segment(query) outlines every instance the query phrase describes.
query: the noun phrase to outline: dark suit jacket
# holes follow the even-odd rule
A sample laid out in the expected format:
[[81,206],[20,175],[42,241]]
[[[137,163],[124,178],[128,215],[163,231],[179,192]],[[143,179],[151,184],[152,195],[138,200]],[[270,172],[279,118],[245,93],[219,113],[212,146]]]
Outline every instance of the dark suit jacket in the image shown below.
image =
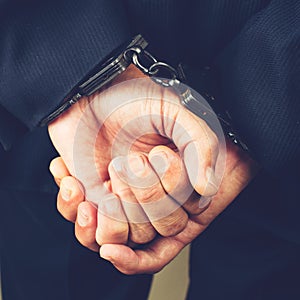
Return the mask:
[[[212,68],[213,92],[230,112],[234,126],[251,150],[251,154],[261,165],[263,171],[226,212],[193,244],[191,297],[202,293],[204,299],[274,299],[288,294],[292,300],[300,293],[294,278],[299,278],[299,247],[298,194],[300,155],[300,46],[300,1],[260,0],[245,1],[215,0],[188,1],[148,0],[96,0],[32,1],[1,0],[0,7],[0,142],[5,150],[12,148],[6,155],[6,167],[2,182],[3,187],[26,189],[37,189],[37,181],[40,189],[53,190],[43,162],[54,155],[48,143],[43,142],[32,148],[42,137],[29,138],[28,130],[33,130],[41,119],[51,112],[86,73],[112,50],[138,32],[142,33],[150,43],[151,51],[161,58],[172,63],[183,62],[197,71],[208,65]],[[204,284],[198,292],[197,279]],[[197,74],[192,80],[197,83]]]

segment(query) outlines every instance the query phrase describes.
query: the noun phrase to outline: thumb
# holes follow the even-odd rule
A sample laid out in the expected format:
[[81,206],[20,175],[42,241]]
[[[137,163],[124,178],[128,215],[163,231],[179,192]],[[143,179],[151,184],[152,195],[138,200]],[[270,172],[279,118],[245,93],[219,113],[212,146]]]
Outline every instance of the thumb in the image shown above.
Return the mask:
[[[212,130],[205,121],[197,117],[181,106],[177,115],[168,118],[174,120],[174,124],[171,137],[179,151],[181,155],[185,165],[189,179],[195,190],[200,194],[204,196],[211,196],[216,194],[221,181],[221,175],[224,168],[225,158],[224,156],[226,152],[222,149],[225,143],[220,142],[224,138],[221,127],[220,125],[217,133],[213,132]],[[217,171],[217,161],[221,162],[218,167]]]
[[129,247],[124,245],[112,244],[106,244],[101,246],[100,251],[100,256],[105,259],[109,261],[121,272],[128,275],[137,274],[142,274],[148,273],[152,274],[159,271],[176,257],[179,252],[183,249],[185,245],[177,240],[173,237],[168,238],[162,237],[157,239],[144,249],[138,249],[134,250]]

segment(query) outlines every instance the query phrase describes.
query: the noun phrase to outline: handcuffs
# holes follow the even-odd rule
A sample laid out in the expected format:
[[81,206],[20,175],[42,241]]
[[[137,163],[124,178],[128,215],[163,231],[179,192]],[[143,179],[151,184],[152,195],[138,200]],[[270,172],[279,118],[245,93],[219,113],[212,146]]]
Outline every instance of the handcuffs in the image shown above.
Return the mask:
[[[159,61],[151,54],[145,50],[149,43],[139,34],[133,38],[130,42],[124,44],[112,52],[103,62],[99,64],[74,88],[70,92],[62,103],[49,115],[40,122],[40,126],[45,126],[67,110],[84,96],[90,96],[127,69],[130,64],[133,64],[145,74],[149,76],[153,81],[167,88],[173,88],[179,96],[182,105],[197,116],[205,120],[209,126],[211,116],[217,116],[220,123],[227,138],[244,150],[248,151],[248,147],[241,140],[233,128],[231,124],[230,116],[226,110],[216,109],[216,102],[213,96],[207,95],[203,96],[208,105],[203,105],[203,101],[200,102],[194,95],[193,90],[185,84],[185,75],[183,66],[179,65],[176,69],[164,62]],[[164,73],[164,77],[159,77],[160,73]]]

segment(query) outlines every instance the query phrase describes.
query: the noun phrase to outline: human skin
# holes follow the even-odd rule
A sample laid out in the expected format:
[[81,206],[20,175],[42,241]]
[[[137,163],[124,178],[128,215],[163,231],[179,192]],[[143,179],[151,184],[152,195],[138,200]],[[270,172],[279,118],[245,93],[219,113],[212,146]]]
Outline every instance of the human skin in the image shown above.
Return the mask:
[[[117,244],[102,244],[100,248],[100,255],[111,262],[120,271],[126,274],[149,273],[154,273],[160,270],[166,265],[187,245],[206,229],[209,225],[237,196],[249,183],[256,174],[259,168],[257,164],[244,151],[228,142],[227,147],[226,166],[224,176],[217,194],[212,197],[210,203],[199,212],[195,214],[190,214],[187,222],[183,230],[176,235],[163,237],[162,235],[158,237],[141,249],[135,249],[127,245]],[[71,220],[75,220],[75,230],[78,240],[87,247],[95,251],[99,251],[99,245],[96,241],[97,219],[98,216],[96,208],[84,199],[84,195],[79,187],[80,183],[73,177],[69,175],[68,171],[62,159],[58,158],[51,162],[51,170],[56,181],[61,183],[61,188],[57,200],[58,208],[62,215]],[[168,154],[170,160],[169,169],[173,174],[177,171],[181,172],[178,155],[170,149],[164,149]],[[139,203],[143,203],[143,194],[150,191],[154,199],[159,193],[154,193],[152,185],[148,190],[144,187],[140,189],[133,187],[134,195]],[[163,186],[167,186],[170,191],[173,189],[171,177],[166,176],[161,182]],[[62,197],[64,188],[71,191],[71,196],[67,201]],[[142,174],[153,171],[154,167],[146,163]],[[181,186],[188,184],[187,177],[181,176]],[[171,228],[175,225],[171,222],[169,223],[164,223],[165,229]],[[85,222],[81,222],[82,214],[86,217]],[[159,191],[160,187],[157,185],[154,190]],[[111,189],[117,193],[117,188]],[[111,186],[116,186],[113,182]]]
[[[50,137],[62,157],[53,161],[50,168],[54,176],[61,184],[61,190],[58,195],[58,210],[68,219],[75,222],[75,233],[80,243],[97,252],[100,246],[100,255],[109,260],[122,272],[127,274],[155,272],[159,270],[177,255],[181,249],[199,235],[210,223],[238,195],[254,176],[257,170],[257,165],[247,154],[231,144],[227,144],[225,169],[219,189],[219,182],[214,173],[219,151],[217,138],[204,121],[197,118],[178,104],[178,98],[169,91],[158,86],[147,80],[141,81],[130,81],[125,85],[118,85],[88,99],[83,99],[49,126]],[[144,195],[149,194],[147,201],[155,202],[159,199],[164,199],[164,193],[176,195],[186,186],[195,190],[174,209],[159,218],[143,209]],[[158,175],[154,184],[131,187],[129,183],[133,180],[126,173],[119,176],[115,160],[120,160],[120,156],[132,165],[138,161],[131,156],[137,156],[144,161],[144,170],[132,168],[131,175],[136,175],[137,180],[141,174]],[[97,207],[90,202],[90,191],[100,186],[99,203],[109,194],[109,207]],[[123,76],[118,78],[119,82],[142,76],[134,69],[130,69]],[[164,172],[164,177],[159,176],[155,164],[154,155],[157,161],[165,161],[168,167]],[[136,204],[134,213],[125,209],[123,204],[128,201],[128,195]],[[143,222],[130,221],[130,216],[135,215],[136,211],[145,218]],[[95,165],[97,171],[84,174],[78,171],[90,170],[90,164]],[[129,246],[151,242],[142,249]],[[206,201],[211,196],[211,204],[201,205],[198,200]],[[128,101],[127,95],[134,99],[141,98],[142,101]],[[78,159],[84,163],[77,170]],[[118,147],[116,153],[112,149],[115,143]],[[162,155],[161,146],[168,155]],[[127,198],[124,203],[124,190]],[[165,176],[169,173],[177,176]],[[179,178],[174,184],[173,178]],[[107,208],[113,215],[107,214]],[[154,115],[159,118],[148,118]],[[170,204],[175,204],[167,198]],[[190,157],[197,158],[189,161]]]
[[[71,175],[76,177],[81,183],[87,199],[98,207],[98,214],[101,213],[102,217],[97,219],[96,241],[100,245],[113,243],[117,244],[127,244],[129,240],[136,243],[145,243],[150,241],[155,237],[157,232],[164,236],[169,236],[177,234],[185,228],[188,221],[188,213],[199,213],[199,207],[193,203],[199,199],[199,194],[205,197],[213,196],[217,191],[220,180],[215,174],[215,167],[219,152],[219,143],[215,134],[204,121],[196,117],[180,105],[178,96],[169,89],[164,88],[154,83],[148,78],[143,77],[137,69],[131,67],[114,81],[113,86],[88,98],[83,98],[70,109],[49,125],[49,132],[53,143],[66,165]],[[120,156],[128,156],[131,152],[144,154],[148,156],[153,149],[161,144],[177,151],[182,158],[182,169],[186,171],[186,176],[192,184],[191,192],[183,207],[171,198],[167,199],[170,209],[163,216],[149,215],[136,204],[134,213],[125,210],[118,196],[110,190],[109,181],[114,168],[109,168],[111,161]],[[138,222],[128,222],[128,214],[137,216]],[[177,225],[166,229],[164,225],[172,223]],[[188,206],[193,210],[189,212]]]

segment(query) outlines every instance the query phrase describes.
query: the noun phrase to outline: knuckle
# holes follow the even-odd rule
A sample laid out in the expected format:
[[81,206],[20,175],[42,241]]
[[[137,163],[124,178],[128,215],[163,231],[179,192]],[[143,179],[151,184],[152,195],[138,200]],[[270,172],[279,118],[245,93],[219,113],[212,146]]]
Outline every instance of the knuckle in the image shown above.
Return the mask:
[[140,226],[135,224],[134,226],[131,226],[130,236],[129,236],[131,241],[135,243],[142,244],[143,244],[147,243],[151,241],[155,238],[156,234],[154,230],[151,225],[147,226],[148,225],[140,225]]
[[73,194],[77,197],[83,197],[83,189],[81,185],[77,179],[71,176],[66,176],[62,178],[60,184],[61,182],[61,185],[66,187],[67,188],[72,191],[72,195]]
[[160,195],[160,193],[157,187],[150,187],[152,188],[140,189],[134,193],[138,201],[144,203],[149,203],[153,201],[156,201],[164,197],[166,195]]
[[114,243],[119,243],[124,244],[127,242],[128,238],[128,227],[127,225],[123,225],[117,224],[118,225],[113,225],[109,227],[109,232],[107,231],[102,230],[99,228],[97,228],[96,235],[96,240],[99,245]]
[[119,188],[117,187],[113,189],[113,192],[122,200],[130,200],[132,197],[132,192],[130,188],[131,187],[127,187]]
[[156,229],[162,236],[167,237],[173,236],[183,231],[186,226],[188,221],[188,217],[186,213],[178,218],[170,217],[160,221],[159,222],[155,227]]
[[70,208],[68,208],[68,204],[63,203],[63,202],[60,195],[58,195],[57,198],[56,206],[58,211],[65,219],[74,223],[76,218],[76,212],[70,210]]
[[123,226],[125,227],[122,227],[118,230],[114,231],[110,233],[110,237],[112,240],[116,240],[121,242],[124,241],[122,242],[127,242],[127,239],[128,231],[127,227]]

